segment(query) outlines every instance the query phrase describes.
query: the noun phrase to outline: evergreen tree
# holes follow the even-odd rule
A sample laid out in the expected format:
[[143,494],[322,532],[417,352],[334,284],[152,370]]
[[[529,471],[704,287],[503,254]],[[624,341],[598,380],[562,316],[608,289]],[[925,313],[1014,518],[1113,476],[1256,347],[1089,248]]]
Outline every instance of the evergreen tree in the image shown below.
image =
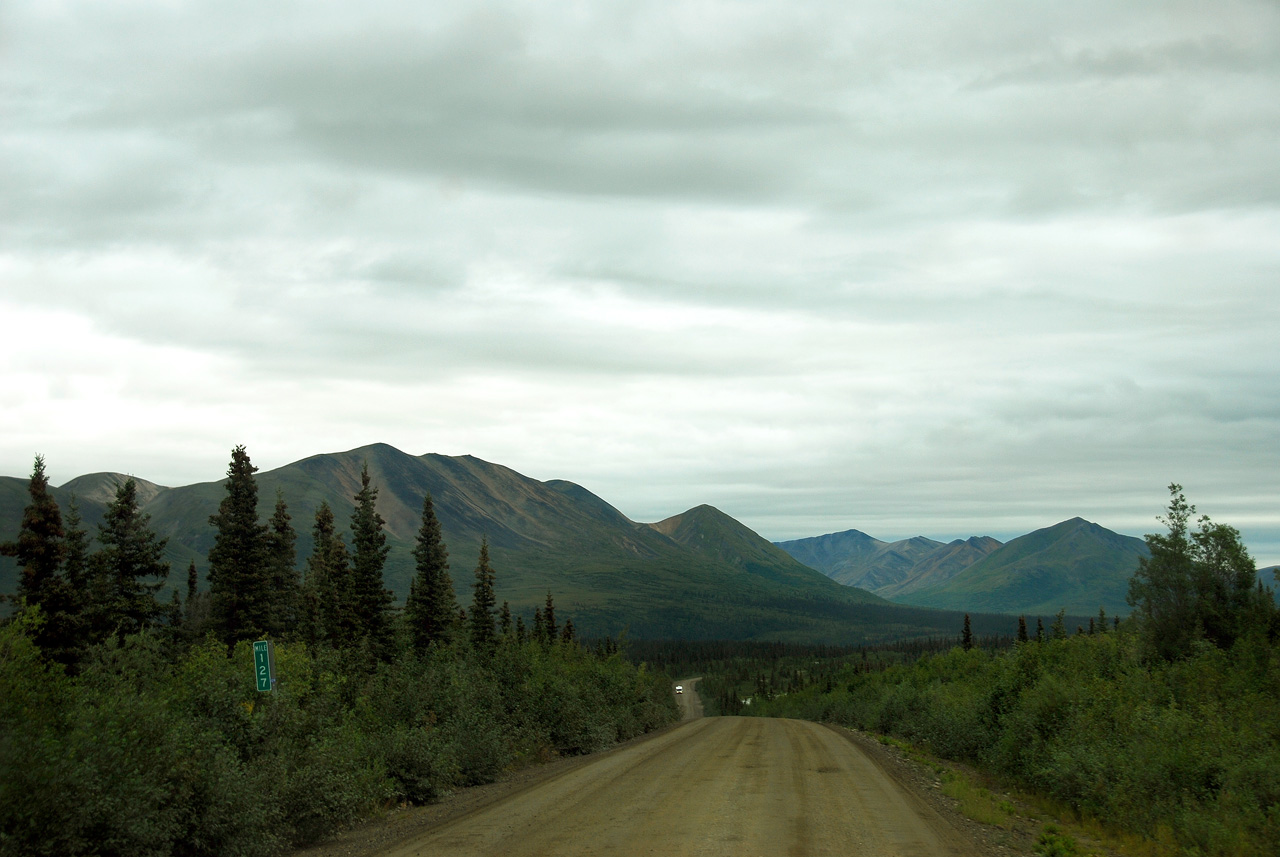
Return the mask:
[[[41,608],[45,620],[35,635],[34,641],[47,655],[65,664],[72,662],[81,643],[82,627],[82,588],[68,578],[62,569],[69,552],[61,511],[50,492],[43,456],[36,456],[28,488],[30,502],[25,506],[16,541],[0,544],[0,555],[14,557],[19,567],[17,598],[28,606]],[[79,548],[83,549],[83,532]]]
[[389,549],[383,519],[376,511],[377,488],[372,487],[366,461],[361,472],[361,489],[356,495],[351,524],[352,546],[352,603],[359,637],[366,639],[372,651],[380,657],[389,657],[392,643],[389,611],[395,597],[384,585],[383,570]]
[[[130,477],[117,490],[116,497],[106,510],[103,523],[99,525],[98,541],[101,548],[91,556],[93,571],[104,591],[104,602],[97,605],[99,631],[122,636],[137,632],[155,623],[165,610],[154,597],[169,574],[169,563],[162,561],[167,539],[159,538],[150,528],[150,515],[139,511],[136,482]],[[143,578],[155,578],[154,582],[146,582]]]
[[1022,643],[1028,642],[1028,633],[1025,616],[1019,616],[1017,634],[1017,642]]
[[1056,615],[1053,623],[1051,627],[1051,639],[1056,640],[1066,639],[1067,633],[1065,623],[1065,608],[1061,608]]
[[505,599],[499,612],[498,633],[504,642],[511,642],[514,638],[514,628],[512,618],[512,614],[508,603]]
[[515,621],[515,637],[517,644],[522,645],[528,642],[528,632],[521,616],[516,616]]
[[556,622],[555,611],[552,595],[548,590],[543,614],[544,630],[544,641],[548,643],[553,643],[557,638],[559,630]]
[[969,614],[967,612],[964,616],[961,643],[963,650],[968,651],[973,648],[973,638],[972,634]]
[[185,637],[190,641],[202,637],[210,628],[210,607],[208,593],[200,591],[198,587],[198,574],[194,559],[189,562],[187,573],[187,591],[182,625]]
[[90,600],[89,537],[84,528],[76,498],[72,496],[69,501],[64,525],[65,533],[64,543],[66,550],[63,563],[63,575],[76,601],[76,614],[79,619],[82,634],[87,633],[86,624]]
[[226,494],[215,515],[210,516],[210,524],[216,528],[214,543],[208,555],[208,579],[213,623],[220,636],[228,643],[258,638],[268,631],[272,609],[270,580],[266,560],[267,527],[259,522],[257,512],[257,488],[254,474],[256,470],[242,445],[234,448],[227,475]]
[[1036,642],[1044,642],[1045,636],[1045,631],[1041,617],[1037,617],[1037,623]]
[[308,626],[303,636],[315,643],[323,642],[339,647],[349,645],[356,641],[358,624],[355,620],[348,552],[341,535],[336,530],[335,516],[326,501],[322,501],[317,511],[313,531],[313,550],[307,561],[307,573],[304,585],[304,600],[309,606]]
[[19,568],[17,594],[32,606],[40,606],[47,616],[50,612],[47,605],[55,590],[61,588],[60,571],[66,550],[64,542],[65,534],[60,510],[50,491],[43,456],[36,456],[28,487],[30,501],[24,508],[17,539],[10,542],[0,543],[0,555],[16,558]]
[[540,608],[535,608],[532,627],[531,640],[538,642],[545,642],[546,634],[546,627],[542,612]]
[[265,538],[265,549],[270,593],[266,632],[278,637],[296,633],[299,620],[300,583],[296,563],[296,546],[297,536],[291,524],[291,519],[281,490],[277,489],[275,508]]
[[492,652],[496,640],[494,625],[494,609],[496,600],[494,587],[496,576],[490,563],[487,540],[483,538],[478,562],[475,572],[473,603],[470,613],[470,638],[475,649],[480,652]]
[[405,611],[415,648],[423,652],[434,642],[449,643],[456,623],[458,606],[449,570],[448,555],[443,539],[441,526],[435,514],[432,497],[429,492],[424,499],[421,525],[413,554],[415,558],[416,572],[405,607]]
[[560,639],[563,644],[572,644],[576,638],[575,630],[571,618],[566,620],[561,632]]
[[194,559],[192,559],[187,570],[187,601],[188,609],[196,597],[198,592],[198,577],[196,565]]

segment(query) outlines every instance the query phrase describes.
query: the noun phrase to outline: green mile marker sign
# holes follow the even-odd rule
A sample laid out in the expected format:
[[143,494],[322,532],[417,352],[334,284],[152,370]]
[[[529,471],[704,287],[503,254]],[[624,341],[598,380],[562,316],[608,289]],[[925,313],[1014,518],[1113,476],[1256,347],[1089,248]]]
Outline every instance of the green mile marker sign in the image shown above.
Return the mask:
[[273,690],[275,683],[274,648],[270,640],[255,641],[253,645],[255,677],[258,691],[265,692]]

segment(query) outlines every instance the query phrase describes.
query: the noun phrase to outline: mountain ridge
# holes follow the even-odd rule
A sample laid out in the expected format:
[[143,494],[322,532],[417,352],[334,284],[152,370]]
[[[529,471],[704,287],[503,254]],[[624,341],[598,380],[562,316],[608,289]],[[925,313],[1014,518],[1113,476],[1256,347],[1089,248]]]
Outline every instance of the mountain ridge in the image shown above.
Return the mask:
[[[402,599],[414,571],[412,549],[419,526],[423,498],[429,491],[444,533],[456,593],[462,606],[470,603],[471,574],[482,540],[487,541],[498,580],[498,598],[526,617],[551,593],[582,634],[600,636],[628,633],[638,638],[751,639],[857,643],[914,635],[954,634],[960,623],[958,615],[891,604],[868,593],[842,586],[793,559],[731,517],[709,507],[696,507],[674,518],[671,537],[655,526],[633,521],[582,486],[562,480],[536,481],[504,466],[470,456],[410,455],[383,443],[339,452],[319,454],[256,475],[260,520],[270,517],[278,490],[283,494],[298,537],[299,566],[309,553],[315,512],[322,501],[331,505],[341,530],[346,532],[362,468],[367,464],[391,548],[384,573],[387,586]],[[157,534],[167,538],[172,585],[193,560],[202,584],[215,533],[208,521],[225,495],[225,479],[151,491],[142,506]],[[0,526],[17,533],[28,480],[8,478],[0,483]],[[91,498],[79,504],[90,532],[106,506]],[[0,585],[12,592],[15,581],[12,562],[0,568]],[[72,480],[76,487],[103,486],[109,479]],[[990,617],[991,633],[1003,627],[1000,617]],[[70,494],[57,489],[54,496],[63,506]]]

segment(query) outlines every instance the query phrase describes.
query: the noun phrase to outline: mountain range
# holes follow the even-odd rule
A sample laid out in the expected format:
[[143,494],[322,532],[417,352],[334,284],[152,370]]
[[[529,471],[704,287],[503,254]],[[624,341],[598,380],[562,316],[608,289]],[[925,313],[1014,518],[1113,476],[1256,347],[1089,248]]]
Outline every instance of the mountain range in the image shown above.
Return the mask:
[[1035,615],[1055,614],[1061,608],[1072,614],[1091,615],[1101,607],[1114,616],[1127,613],[1128,581],[1148,551],[1143,540],[1119,534],[1077,517],[1014,539],[1005,544],[986,536],[943,543],[920,537],[885,543],[856,530],[778,543],[790,555],[847,585],[860,587],[895,602],[944,608]]
[[[959,613],[893,604],[865,590],[840,584],[800,561],[729,516],[705,505],[653,524],[635,522],[581,486],[561,480],[539,481],[471,456],[410,455],[383,443],[343,452],[313,456],[257,475],[260,517],[269,517],[278,490],[287,503],[298,535],[299,567],[309,553],[315,512],[323,500],[332,507],[341,526],[349,521],[362,470],[367,464],[391,548],[384,574],[388,586],[402,602],[413,574],[412,549],[420,523],[423,498],[429,491],[444,533],[459,602],[468,606],[480,542],[486,538],[497,577],[497,597],[526,617],[552,593],[559,613],[571,618],[581,634],[593,637],[626,633],[635,638],[750,639],[864,644],[908,636],[955,636],[963,620]],[[135,477],[142,509],[151,516],[151,527],[167,540],[172,582],[184,580],[187,563],[194,561],[202,583],[215,533],[208,521],[225,495],[223,480],[168,488]],[[52,491],[63,508],[74,495],[91,534],[124,476],[115,472],[81,476]],[[0,476],[0,539],[16,536],[27,497],[27,479]],[[1013,625],[1006,616],[974,614],[974,633],[1008,633]],[[0,593],[16,590],[16,569],[11,559],[0,558]]]

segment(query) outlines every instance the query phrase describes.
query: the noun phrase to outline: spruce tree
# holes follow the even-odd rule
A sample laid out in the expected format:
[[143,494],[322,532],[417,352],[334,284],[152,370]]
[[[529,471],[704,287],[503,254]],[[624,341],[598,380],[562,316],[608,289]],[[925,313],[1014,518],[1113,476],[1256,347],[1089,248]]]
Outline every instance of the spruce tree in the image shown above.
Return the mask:
[[552,594],[548,591],[543,614],[544,630],[544,641],[548,643],[555,643],[559,630],[556,622],[555,611]]
[[257,487],[253,473],[257,471],[242,445],[234,448],[227,475],[226,495],[209,521],[216,529],[214,544],[208,555],[208,578],[213,625],[227,643],[256,639],[265,633],[270,625],[271,599],[269,572],[266,565],[266,526],[259,522],[257,512]]
[[187,600],[188,612],[190,612],[190,606],[197,596],[198,590],[198,575],[196,565],[194,559],[192,559],[187,570]]
[[55,590],[61,587],[60,571],[66,550],[64,542],[65,534],[60,510],[50,491],[43,458],[37,455],[28,485],[29,503],[25,506],[16,541],[0,543],[0,555],[16,558],[19,568],[17,594],[32,606],[39,606],[48,614],[46,603]]
[[514,640],[514,628],[512,618],[512,614],[508,603],[505,599],[499,611],[498,628],[499,635],[505,643]]
[[1051,627],[1051,639],[1057,640],[1066,639],[1067,633],[1065,623],[1065,608],[1061,608],[1056,617]]
[[277,637],[295,634],[299,620],[299,577],[296,565],[296,544],[297,536],[291,524],[291,519],[281,490],[277,489],[275,508],[265,538],[266,559],[270,595],[266,631]]
[[317,511],[313,531],[313,550],[307,561],[307,576],[304,584],[305,600],[309,607],[308,625],[303,638],[340,647],[354,643],[357,637],[357,625],[354,614],[348,552],[341,535],[336,530],[335,517],[327,502],[322,501]]
[[84,527],[75,495],[69,499],[64,525],[65,535],[64,543],[66,550],[63,563],[63,576],[73,600],[73,612],[75,619],[74,645],[77,650],[89,642],[91,620],[92,594],[89,555],[89,537]]
[[973,648],[973,638],[972,634],[969,613],[964,615],[962,634],[962,639],[961,643],[963,650],[968,651]]
[[0,554],[15,558],[19,567],[17,596],[31,607],[39,607],[45,619],[35,636],[35,643],[49,656],[65,664],[73,661],[82,633],[82,608],[81,591],[66,576],[62,568],[69,552],[61,512],[50,490],[42,456],[36,456],[28,488],[30,502],[25,506],[16,541],[0,544]]
[[1028,634],[1025,616],[1019,616],[1017,634],[1017,641],[1020,643],[1028,642]]
[[361,489],[355,496],[355,504],[351,521],[352,553],[352,600],[359,636],[367,640],[372,651],[379,657],[390,658],[392,644],[389,612],[395,597],[384,585],[383,569],[389,550],[383,519],[376,511],[377,488],[372,487],[366,461],[361,472]]
[[194,559],[189,562],[187,573],[187,590],[184,608],[183,625],[185,635],[189,640],[201,637],[209,630],[210,622],[210,609],[208,593],[199,591],[197,568]]
[[[99,550],[92,555],[91,562],[97,569],[93,572],[105,587],[105,603],[101,605],[100,628],[121,636],[137,632],[154,624],[165,610],[154,597],[169,574],[169,563],[162,561],[167,539],[160,538],[150,529],[150,515],[140,511],[135,480],[129,477],[117,490],[116,497],[108,507],[98,533]],[[143,578],[154,578],[152,583]]]
[[470,638],[475,649],[480,652],[492,652],[496,641],[494,622],[494,609],[496,600],[494,587],[496,576],[490,563],[487,540],[483,538],[478,562],[475,572],[474,595],[470,614]]
[[432,497],[429,492],[424,499],[421,525],[414,550],[416,572],[405,607],[406,616],[415,648],[424,652],[433,642],[448,643],[456,624],[458,606],[449,570],[448,555],[443,539],[441,526],[435,514]]

